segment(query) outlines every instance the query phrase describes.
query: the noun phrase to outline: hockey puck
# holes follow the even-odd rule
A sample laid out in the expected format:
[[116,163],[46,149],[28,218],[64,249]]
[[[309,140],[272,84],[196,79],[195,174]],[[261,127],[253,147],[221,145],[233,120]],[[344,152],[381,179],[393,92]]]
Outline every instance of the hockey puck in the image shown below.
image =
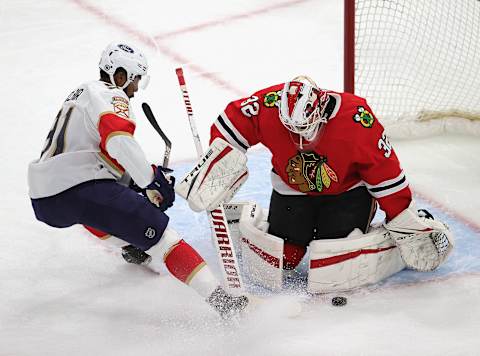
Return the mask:
[[337,296],[332,298],[331,302],[333,306],[345,306],[347,303],[347,297]]

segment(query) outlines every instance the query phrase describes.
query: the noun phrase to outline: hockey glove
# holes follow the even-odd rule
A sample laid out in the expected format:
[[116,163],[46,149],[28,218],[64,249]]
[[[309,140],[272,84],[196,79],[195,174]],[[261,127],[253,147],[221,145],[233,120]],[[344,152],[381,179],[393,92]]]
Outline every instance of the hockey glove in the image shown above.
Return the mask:
[[156,205],[161,211],[165,211],[172,206],[175,199],[174,185],[175,181],[175,177],[171,176],[166,177],[164,173],[171,173],[173,170],[159,166],[155,168],[155,174],[154,179],[145,189],[145,194],[152,204]]
[[420,271],[432,271],[439,267],[446,259],[453,249],[454,243],[452,233],[446,225],[438,220],[434,220],[432,215],[427,210],[416,210],[413,201],[410,206],[389,222],[383,225],[388,231],[390,236],[396,244],[403,259],[407,267]]

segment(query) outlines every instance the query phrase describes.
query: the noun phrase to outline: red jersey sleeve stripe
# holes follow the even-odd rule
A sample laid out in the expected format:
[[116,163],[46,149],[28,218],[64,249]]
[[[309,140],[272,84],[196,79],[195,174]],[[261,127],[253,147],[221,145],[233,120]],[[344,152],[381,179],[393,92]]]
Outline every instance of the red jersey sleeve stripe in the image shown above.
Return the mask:
[[399,191],[394,194],[382,197],[377,200],[380,205],[381,209],[385,212],[387,220],[388,222],[394,218],[403,211],[407,209],[412,199],[412,192],[408,186],[403,189]]
[[135,123],[131,121],[121,117],[113,113],[105,113],[101,115],[98,126],[98,130],[101,138],[100,147],[106,151],[106,144],[108,139],[116,135],[122,134],[129,135],[133,135],[135,130]]

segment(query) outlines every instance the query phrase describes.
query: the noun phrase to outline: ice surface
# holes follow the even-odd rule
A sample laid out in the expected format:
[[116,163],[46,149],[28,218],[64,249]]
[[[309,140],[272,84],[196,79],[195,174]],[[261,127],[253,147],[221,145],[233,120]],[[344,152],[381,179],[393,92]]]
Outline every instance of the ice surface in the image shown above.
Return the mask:
[[[78,227],[57,230],[35,221],[27,195],[26,170],[28,162],[38,156],[52,121],[66,95],[81,82],[97,78],[99,54],[105,45],[116,38],[144,47],[151,67],[151,86],[133,100],[138,118],[137,137],[151,161],[160,162],[164,147],[141,113],[140,104],[147,100],[173,143],[172,160],[178,177],[190,167],[195,152],[174,71],[176,67],[183,65],[201,138],[206,142],[209,126],[228,101],[267,85],[281,82],[299,74],[309,74],[325,88],[342,89],[342,2],[337,0],[287,0],[279,2],[267,0],[162,2],[150,0],[140,1],[33,0],[4,1],[0,3],[0,61],[4,72],[1,86],[3,135],[0,146],[3,167],[0,188],[0,355],[280,355],[471,355],[479,353],[480,302],[480,146],[476,138],[445,136],[423,140],[394,142],[420,206],[428,209],[451,226],[457,238],[456,250],[448,262],[437,271],[430,273],[401,272],[386,282],[348,294],[348,305],[342,308],[331,307],[327,297],[311,297],[299,286],[274,299],[268,312],[248,318],[239,324],[224,324],[195,293],[166,274],[159,276],[123,262],[119,255]],[[190,212],[180,200],[169,212],[174,227],[203,254],[210,265],[218,273],[205,215]],[[251,177],[235,199],[254,199],[267,208],[270,190],[268,153],[259,148],[248,155]],[[280,318],[276,313],[286,301],[281,298],[293,298],[304,301],[304,310],[297,319]]]

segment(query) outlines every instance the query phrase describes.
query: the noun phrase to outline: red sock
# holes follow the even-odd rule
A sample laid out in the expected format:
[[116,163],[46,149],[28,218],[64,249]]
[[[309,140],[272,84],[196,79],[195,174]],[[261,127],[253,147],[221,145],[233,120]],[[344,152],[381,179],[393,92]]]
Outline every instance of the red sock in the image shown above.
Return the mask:
[[85,225],[83,225],[85,229],[86,229],[91,233],[97,237],[101,239],[104,239],[110,236],[110,235],[104,232],[89,226]]
[[301,246],[295,245],[286,242],[284,243],[283,258],[283,269],[287,270],[291,270],[295,268],[299,264],[303,257],[306,251],[306,248]]
[[180,242],[172,247],[167,253],[164,258],[165,264],[170,273],[175,277],[184,283],[188,284],[195,275],[205,264],[203,258],[187,243],[183,240],[180,240]]

